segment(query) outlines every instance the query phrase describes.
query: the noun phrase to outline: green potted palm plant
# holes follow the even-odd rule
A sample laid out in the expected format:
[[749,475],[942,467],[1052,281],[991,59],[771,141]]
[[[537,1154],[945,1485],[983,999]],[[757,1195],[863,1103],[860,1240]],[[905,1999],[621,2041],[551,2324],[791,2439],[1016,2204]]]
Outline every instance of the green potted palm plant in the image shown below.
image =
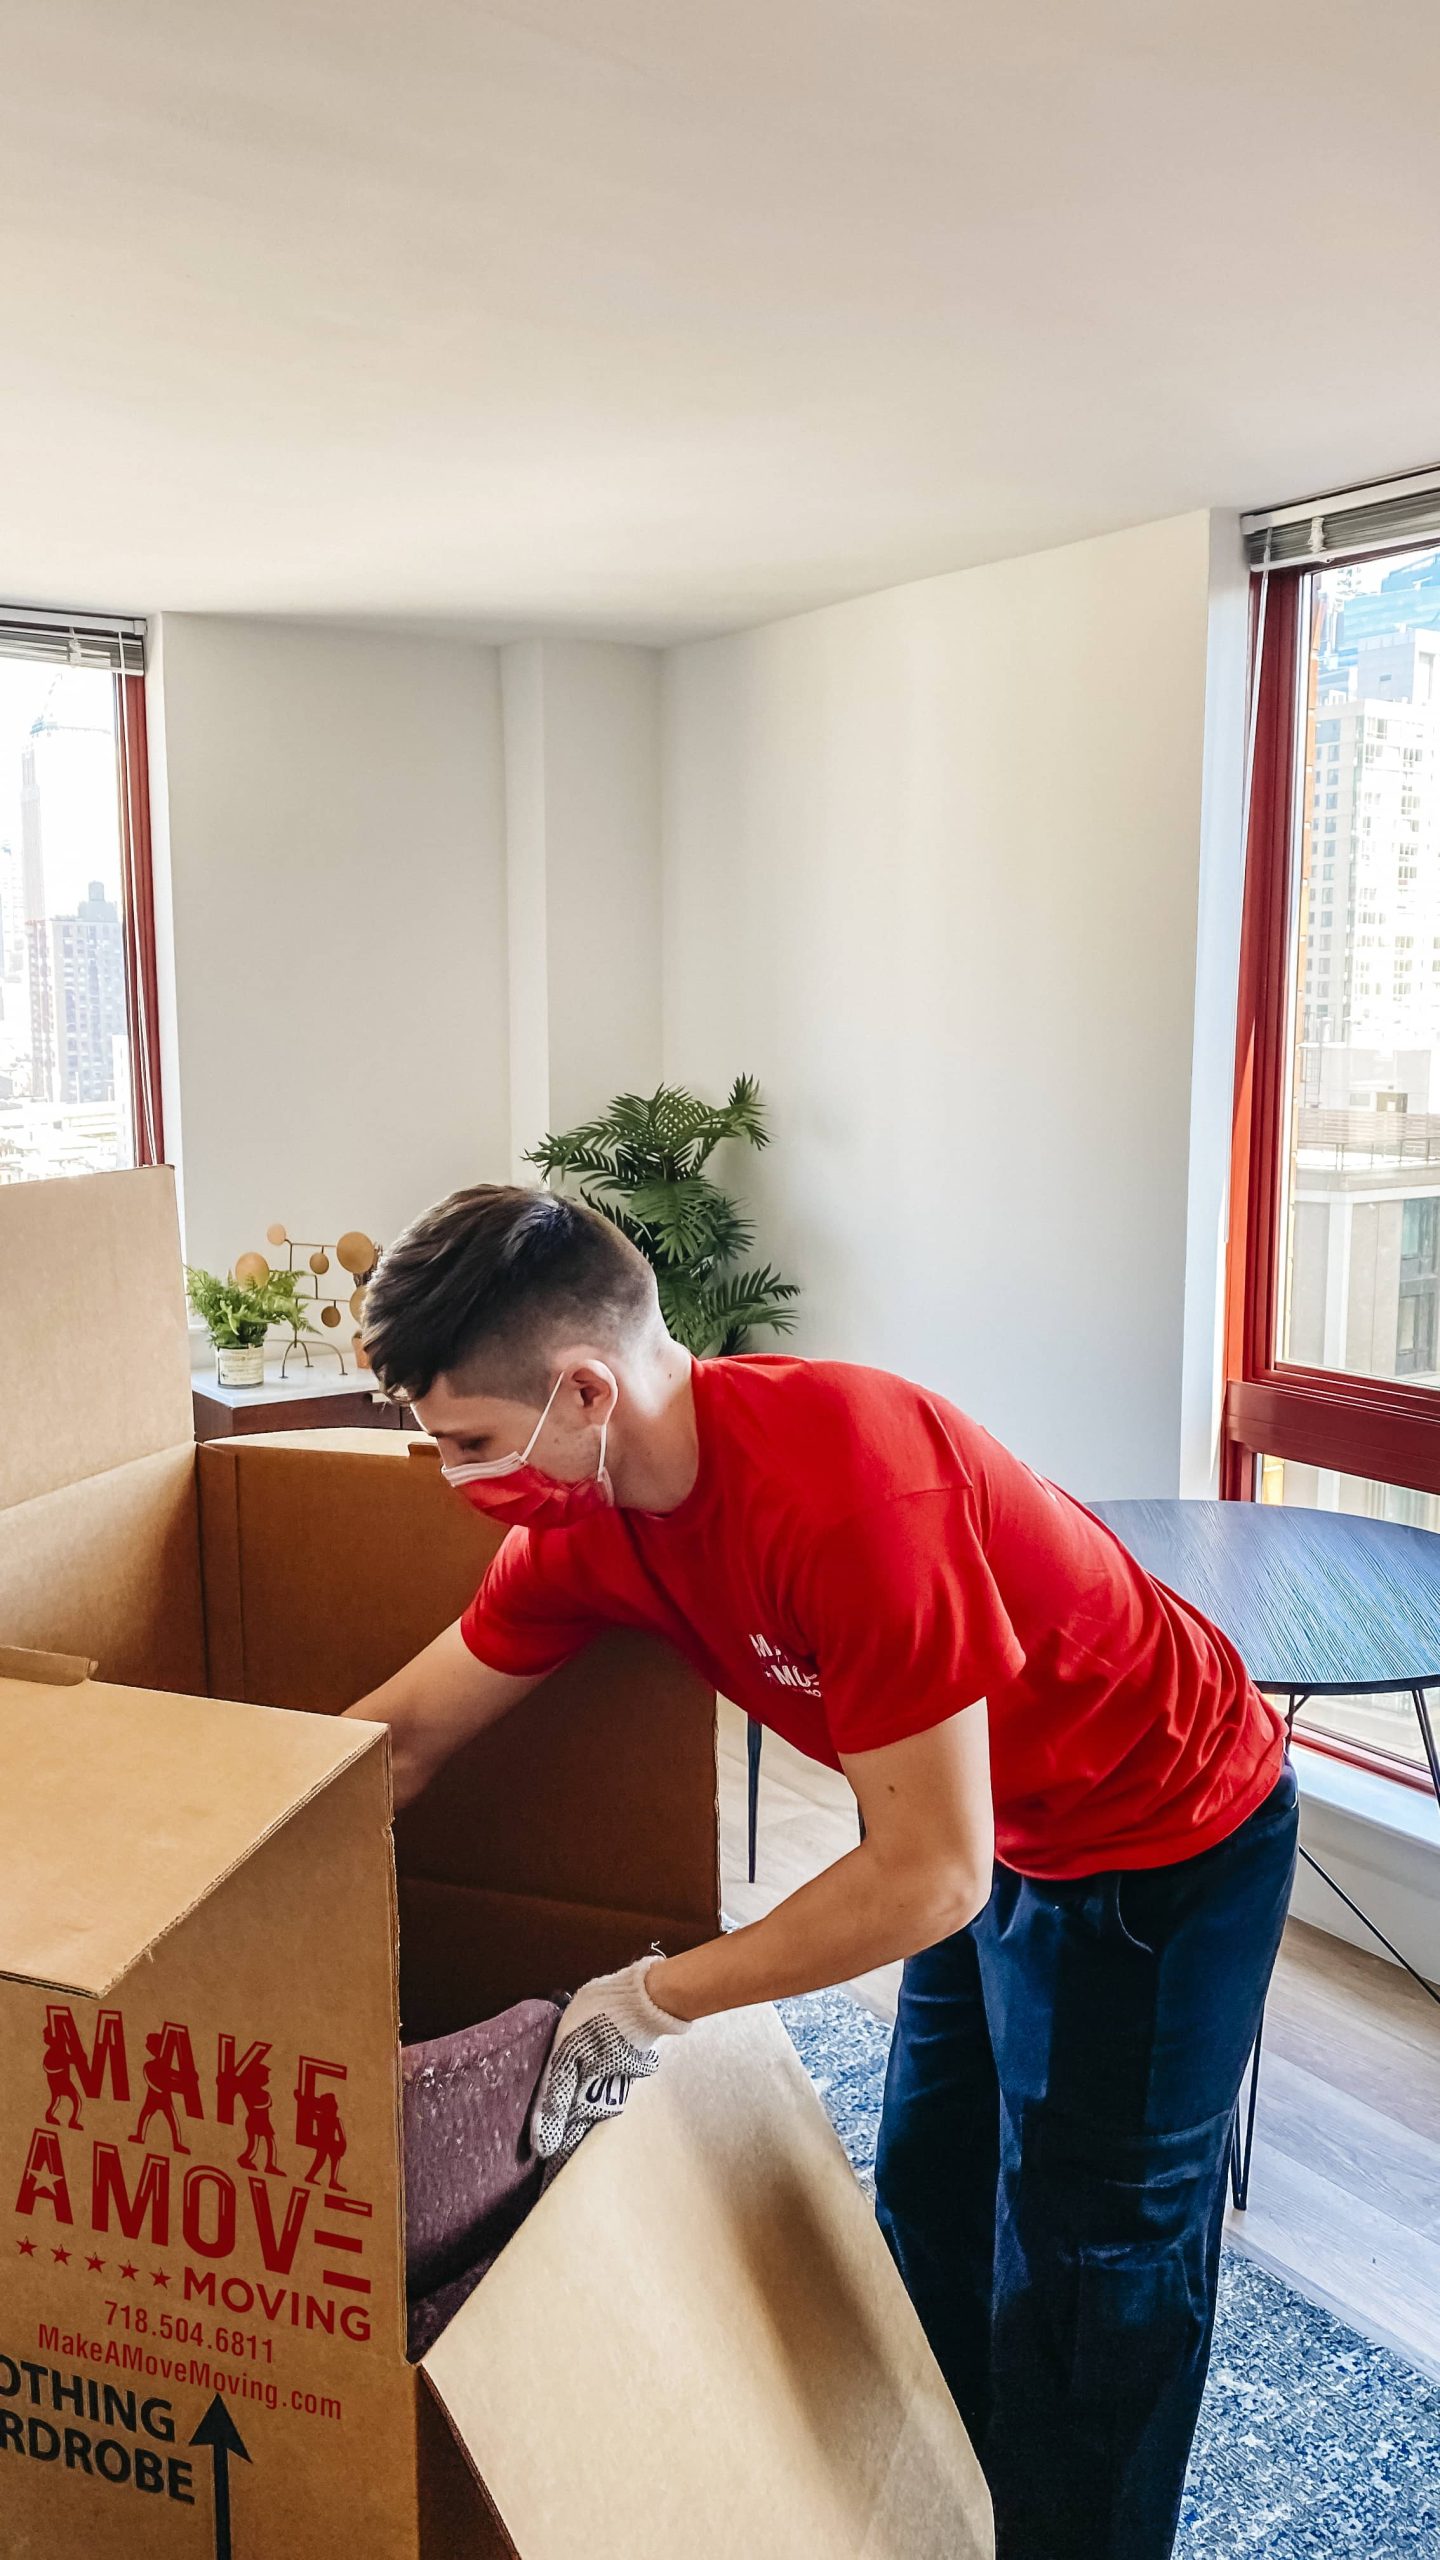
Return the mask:
[[223,1386],[260,1386],[264,1379],[264,1344],[270,1326],[284,1324],[297,1332],[312,1329],[297,1291],[297,1275],[291,1271],[270,1271],[263,1280],[237,1281],[232,1273],[223,1279],[201,1268],[185,1267],[188,1302],[207,1327],[216,1355],[217,1382]]
[[710,1106],[683,1088],[661,1085],[651,1096],[620,1095],[602,1117],[560,1135],[548,1135],[527,1156],[547,1180],[566,1179],[586,1202],[622,1230],[654,1266],[663,1314],[672,1334],[699,1357],[744,1350],[755,1328],[789,1331],[795,1320],[791,1304],[800,1291],[769,1264],[736,1269],[754,1243],[754,1225],[705,1170],[717,1146],[734,1139],[759,1150],[769,1143],[755,1079],[741,1075],[722,1106]]

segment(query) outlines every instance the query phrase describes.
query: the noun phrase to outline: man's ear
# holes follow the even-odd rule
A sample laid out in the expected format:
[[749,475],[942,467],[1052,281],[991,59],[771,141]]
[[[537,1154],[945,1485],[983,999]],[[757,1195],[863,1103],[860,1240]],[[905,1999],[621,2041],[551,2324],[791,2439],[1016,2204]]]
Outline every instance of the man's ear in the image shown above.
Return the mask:
[[597,1357],[587,1356],[575,1362],[572,1373],[587,1418],[600,1419],[608,1417],[618,1399],[618,1383],[610,1367]]

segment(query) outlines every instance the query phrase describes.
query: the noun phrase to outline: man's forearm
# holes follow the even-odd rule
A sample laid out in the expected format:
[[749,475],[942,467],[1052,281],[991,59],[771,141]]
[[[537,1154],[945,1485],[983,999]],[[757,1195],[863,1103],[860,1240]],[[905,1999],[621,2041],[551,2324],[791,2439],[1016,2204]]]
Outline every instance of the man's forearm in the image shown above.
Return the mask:
[[389,1727],[391,1784],[394,1810],[399,1813],[423,1791],[451,1754],[421,1719],[396,1708],[387,1713],[377,1703],[378,1691],[342,1712],[360,1721],[384,1723]]
[[864,1814],[867,1832],[862,1844],[776,1907],[763,1921],[650,1968],[645,1984],[658,2007],[685,2019],[828,1987],[917,1952],[964,1927],[983,1908],[991,1887],[994,1851],[985,1702],[977,1701],[929,1729],[864,1753],[842,1756],[842,1764]]
[[866,1841],[785,1900],[761,1920],[651,1967],[645,1987],[660,2008],[688,2019],[825,1988],[917,1952],[966,1925],[983,1906],[990,1886],[946,1864],[899,1872]]
[[456,1624],[445,1631],[387,1681],[343,1712],[354,1719],[386,1723],[390,1727],[393,1792],[397,1811],[414,1799],[456,1751],[536,1687],[535,1679],[507,1677],[478,1662],[466,1646]]

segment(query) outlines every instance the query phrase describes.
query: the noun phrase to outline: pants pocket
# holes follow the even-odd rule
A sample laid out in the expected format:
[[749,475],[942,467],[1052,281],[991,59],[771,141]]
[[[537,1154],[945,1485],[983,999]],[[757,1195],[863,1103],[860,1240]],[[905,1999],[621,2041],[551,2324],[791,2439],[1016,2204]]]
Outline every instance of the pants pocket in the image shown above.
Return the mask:
[[1074,2318],[1070,2386],[1076,2404],[1104,2414],[1110,2426],[1122,2433],[1138,2412],[1147,2409],[1207,2337],[1210,2313],[1203,2273],[1180,2241],[1132,2247],[1098,2246],[1077,2250],[1074,2263]]
[[1111,1913],[1118,1936],[1134,1951],[1145,1957],[1153,1957],[1156,1951],[1153,1917],[1147,1917],[1144,1907],[1144,1872],[1118,1871],[1110,1879]]

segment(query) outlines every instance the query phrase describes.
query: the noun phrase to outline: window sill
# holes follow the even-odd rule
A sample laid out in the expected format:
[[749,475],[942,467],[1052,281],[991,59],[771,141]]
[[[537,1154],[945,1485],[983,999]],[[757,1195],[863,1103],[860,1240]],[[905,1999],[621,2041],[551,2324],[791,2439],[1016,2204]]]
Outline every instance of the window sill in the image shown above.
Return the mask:
[[1432,1794],[1307,1745],[1297,1736],[1291,1750],[1303,1803],[1323,1807],[1380,1832],[1440,1850],[1440,1806]]
[[[1295,1742],[1292,1756],[1301,1793],[1301,1842],[1428,1981],[1440,1985],[1440,1809],[1432,1795]],[[1367,1954],[1388,1963],[1392,1960],[1325,1882],[1302,1862],[1292,1895],[1292,1916],[1345,1940]]]

